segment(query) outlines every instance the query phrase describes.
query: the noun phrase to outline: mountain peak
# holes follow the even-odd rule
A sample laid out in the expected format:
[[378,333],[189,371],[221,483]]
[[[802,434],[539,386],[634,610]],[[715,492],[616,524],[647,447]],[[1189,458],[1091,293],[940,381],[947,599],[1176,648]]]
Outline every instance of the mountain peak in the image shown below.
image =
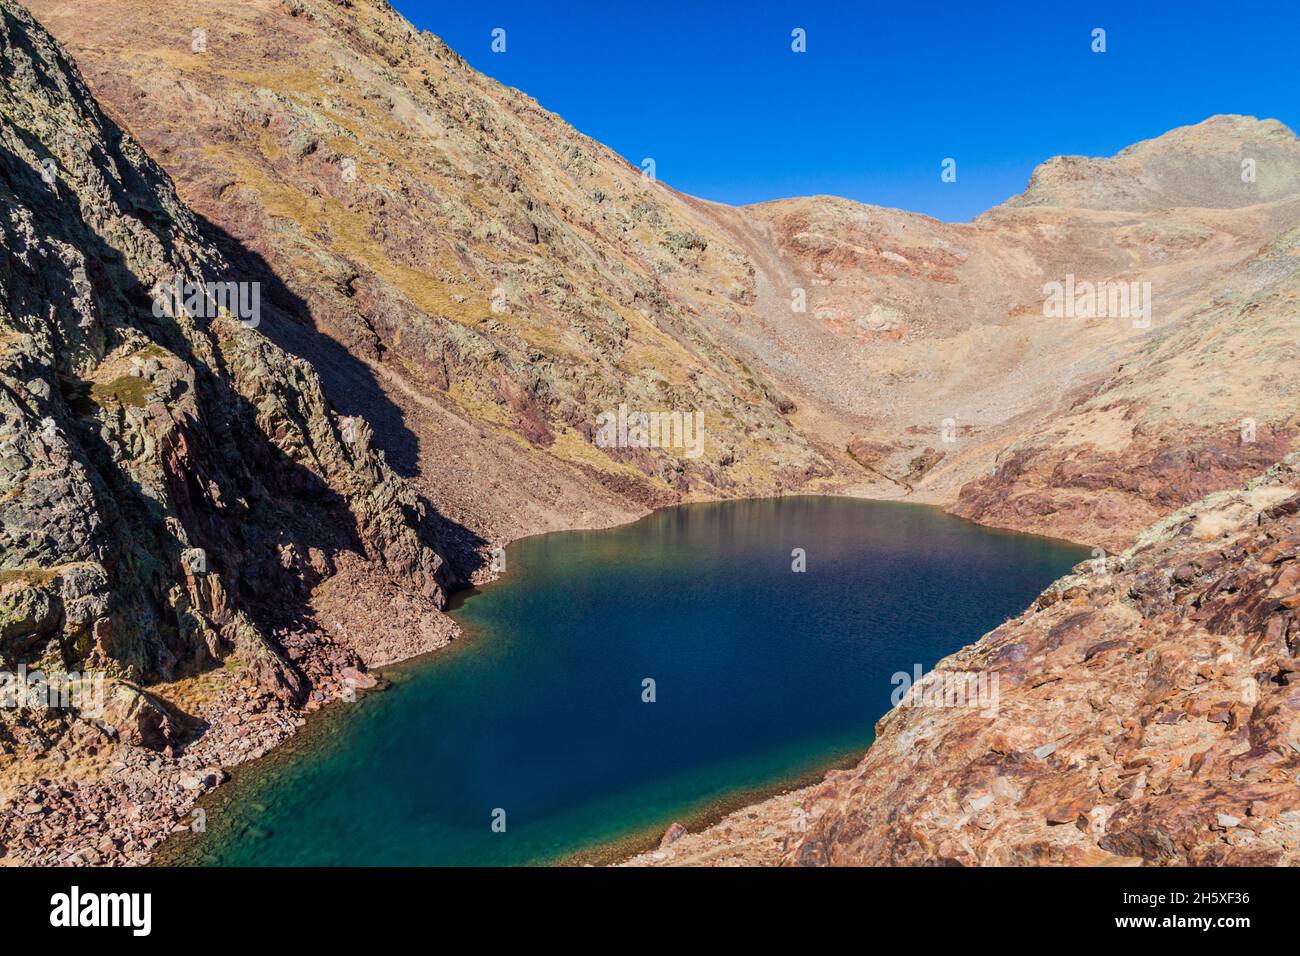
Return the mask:
[[1227,114],[1213,116],[1199,123],[1178,128],[1127,147],[1114,156],[1099,158],[1069,155],[1053,157],[1035,169],[1026,192],[1007,203],[1013,206],[1046,206],[1133,211],[1186,207],[1199,208],[1240,208],[1300,195],[1300,142],[1289,128],[1277,120]]

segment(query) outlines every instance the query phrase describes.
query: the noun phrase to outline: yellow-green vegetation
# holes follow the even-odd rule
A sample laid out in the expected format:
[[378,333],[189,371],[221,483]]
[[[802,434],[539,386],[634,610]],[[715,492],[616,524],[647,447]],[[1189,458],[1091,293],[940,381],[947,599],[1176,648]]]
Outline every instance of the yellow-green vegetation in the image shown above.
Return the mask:
[[474,418],[477,422],[497,425],[509,429],[512,424],[512,419],[500,405],[492,402],[485,401],[467,391],[458,383],[453,382],[447,393],[449,397]]
[[185,676],[173,681],[151,684],[148,689],[150,694],[165,700],[182,711],[191,714],[200,714],[206,705],[218,699],[225,691],[246,669],[246,661],[237,653],[232,653],[223,660],[219,666],[211,666],[197,673]]
[[609,458],[602,450],[573,430],[566,428],[557,434],[554,443],[547,449],[555,456],[563,460],[578,464],[584,464],[609,473],[622,473],[639,481],[661,488],[668,488],[667,484],[655,476],[648,476],[632,465]]
[[655,341],[644,343],[631,340],[623,357],[623,365],[635,374],[655,373],[661,376],[670,386],[685,387],[690,383],[689,372],[697,367],[694,357],[684,350],[677,342],[656,329],[647,336]]
[[14,584],[20,584],[27,587],[41,586],[49,584],[59,576],[60,568],[23,568],[21,569],[0,569],[0,588]]
[[284,94],[319,95],[323,84],[320,74],[316,71],[307,69],[289,70],[274,75],[274,87],[268,86],[268,74],[257,74],[225,69],[219,67],[212,70],[229,79],[251,87],[270,89],[275,93]]
[[243,160],[238,154],[215,147],[209,147],[225,156],[241,179],[260,196],[270,216],[297,225],[302,234],[310,235],[327,223],[334,238],[331,245],[339,254],[353,261],[367,264],[377,275],[401,291],[413,305],[430,315],[440,315],[464,325],[472,325],[490,311],[487,301],[460,303],[454,300],[442,282],[422,271],[393,261],[390,255],[370,234],[369,218],[351,210],[333,198],[310,200],[296,187],[274,179],[256,165]]
[[144,407],[153,388],[152,383],[142,377],[125,375],[104,383],[94,383],[91,388],[91,400],[102,408],[111,403],[126,407]]
[[487,307],[473,324],[477,325],[490,320],[507,325],[530,347],[542,351],[552,358],[574,362],[582,362],[586,358],[578,346],[567,341],[572,334],[567,328],[557,328],[546,320],[512,304],[504,313],[492,313]]
[[133,357],[138,357],[143,360],[147,360],[152,358],[161,360],[171,358],[173,354],[163,347],[155,343],[151,343],[134,352]]

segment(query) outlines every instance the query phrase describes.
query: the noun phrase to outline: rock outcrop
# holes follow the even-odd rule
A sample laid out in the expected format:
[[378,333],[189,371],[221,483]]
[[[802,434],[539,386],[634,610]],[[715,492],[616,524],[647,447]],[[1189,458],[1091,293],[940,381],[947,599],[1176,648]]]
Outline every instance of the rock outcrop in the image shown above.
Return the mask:
[[[224,732],[256,749],[261,733],[231,731],[252,712],[278,714],[290,729],[298,711],[340,695],[343,669],[386,654],[363,631],[347,632],[316,620],[322,589],[350,575],[403,594],[411,618],[432,630],[426,649],[446,640],[451,628],[440,612],[453,577],[436,547],[436,515],[373,448],[369,427],[332,411],[315,370],[275,345],[265,333],[290,319],[273,301],[254,314],[213,307],[213,284],[236,283],[254,302],[250,279],[226,258],[138,144],[102,114],[69,58],[20,5],[0,0],[0,518],[0,671],[98,677],[108,684],[102,708],[0,708],[0,761],[8,800],[41,804],[41,812],[0,816],[0,843],[12,858],[60,862],[92,808],[80,802],[59,816],[64,832],[55,840],[42,830],[66,777],[113,792],[118,770],[136,764],[160,780],[201,760],[214,764],[240,755],[217,745]],[[128,859],[158,834],[147,819],[93,828],[114,850],[91,846],[99,859]],[[207,298],[178,305],[164,290],[178,281],[205,285]],[[150,811],[172,821],[175,808],[164,801]],[[389,608],[391,627],[404,624]]]

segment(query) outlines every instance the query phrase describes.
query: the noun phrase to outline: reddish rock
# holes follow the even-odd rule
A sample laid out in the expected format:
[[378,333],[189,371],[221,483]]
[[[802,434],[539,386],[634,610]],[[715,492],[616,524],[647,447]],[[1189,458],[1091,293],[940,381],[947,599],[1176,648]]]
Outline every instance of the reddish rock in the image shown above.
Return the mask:
[[667,828],[660,841],[660,847],[664,848],[669,846],[688,834],[686,829],[680,822],[675,822]]

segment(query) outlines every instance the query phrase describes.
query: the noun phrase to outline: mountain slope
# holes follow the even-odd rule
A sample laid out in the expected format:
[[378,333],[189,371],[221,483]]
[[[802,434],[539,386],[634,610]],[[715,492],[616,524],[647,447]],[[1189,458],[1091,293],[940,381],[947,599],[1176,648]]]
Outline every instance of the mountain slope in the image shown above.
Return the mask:
[[[1274,184],[1300,177],[1300,142],[1279,123],[1218,116],[1096,165],[1129,170],[1130,181],[1149,184],[1149,206],[1132,199],[1105,209],[1046,204],[1048,176],[1035,174],[1034,203],[1001,205],[970,224],[946,225],[921,216],[822,197],[769,203],[741,211],[753,235],[764,238],[788,277],[773,284],[808,289],[808,314],[792,314],[778,294],[736,343],[760,357],[797,400],[809,395],[830,407],[843,439],[878,470],[907,479],[917,498],[940,503],[978,521],[1120,548],[1156,516],[1249,478],[1297,446],[1300,379],[1289,372],[1296,356],[1295,328],[1300,315],[1300,192],[1260,184],[1259,202],[1245,207],[1207,187],[1204,207],[1166,207],[1159,200],[1181,182],[1189,163],[1201,163],[1200,176],[1232,179],[1220,192],[1241,193],[1239,154],[1256,155]],[[1045,285],[1149,282],[1149,316],[1052,317],[1045,314]]]
[[[79,55],[97,92],[168,168],[195,209],[265,257],[318,327],[375,372],[368,382],[340,374],[302,323],[268,333],[317,365],[334,400],[373,421],[378,443],[439,509],[489,540],[550,528],[609,523],[681,498],[832,489],[940,503],[978,521],[1120,547],[1158,515],[1253,475],[1296,446],[1294,355],[1300,144],[1278,122],[1221,116],[1132,147],[1112,159],[1058,158],[1042,165],[1024,195],[964,226],[822,196],[734,209],[692,199],[653,181],[528,98],[477,73],[431,34],[417,32],[382,0],[255,0],[245,3],[127,2],[91,8],[64,0],[33,0],[32,7]],[[620,406],[703,411],[707,438],[699,460],[666,450],[594,447],[597,416]],[[1151,282],[1152,315],[1146,328],[1118,318],[1045,318],[1045,283]],[[206,52],[191,52],[192,28],[206,29]]]
[[[269,334],[314,362],[345,408],[367,416],[391,459],[452,517],[491,539],[551,528],[615,522],[685,494],[770,493],[832,475],[832,466],[786,421],[787,402],[739,357],[722,350],[697,319],[715,305],[734,315],[747,295],[746,263],[708,233],[708,223],[668,190],[519,93],[477,74],[435,37],[417,32],[383,3],[257,1],[224,4],[36,5],[34,10],[77,49],[99,95],[170,170],[195,210],[262,255],[306,308]],[[702,410],[709,439],[699,459],[653,449],[593,447],[596,417],[622,404],[633,410]],[[307,333],[312,324],[379,371],[367,391],[339,379]],[[207,29],[207,52],[192,53],[190,26]]]
[[1138,143],[1107,159],[1063,155],[1046,162],[1035,171],[1026,192],[1009,203],[1015,206],[1052,206],[1082,209],[1143,212],[1155,209],[1196,208],[1239,209],[1292,198],[1300,191],[1300,171],[1295,164],[1295,135],[1277,120],[1255,121],[1247,117],[1221,116],[1201,125],[1180,128],[1157,138]]
[[[179,782],[198,768],[251,756],[291,731],[299,712],[339,696],[363,660],[381,661],[445,643],[453,629],[440,612],[453,579],[437,549],[435,515],[373,449],[366,424],[334,414],[311,367],[281,351],[253,326],[257,314],[156,309],[158,283],[242,281],[140,146],[102,115],[66,55],[18,4],[0,0],[0,432],[0,671],[108,675],[104,710],[0,708],[0,753],[4,797],[15,802],[0,821],[0,851],[29,861],[64,862],[67,852],[87,849],[98,859],[140,859],[193,797]],[[344,590],[362,578],[368,593],[352,595],[358,615],[388,591],[383,625],[352,633],[320,627],[314,602],[322,587]],[[283,318],[272,305],[260,321],[271,325]],[[140,799],[147,792],[173,793],[174,799]]]

